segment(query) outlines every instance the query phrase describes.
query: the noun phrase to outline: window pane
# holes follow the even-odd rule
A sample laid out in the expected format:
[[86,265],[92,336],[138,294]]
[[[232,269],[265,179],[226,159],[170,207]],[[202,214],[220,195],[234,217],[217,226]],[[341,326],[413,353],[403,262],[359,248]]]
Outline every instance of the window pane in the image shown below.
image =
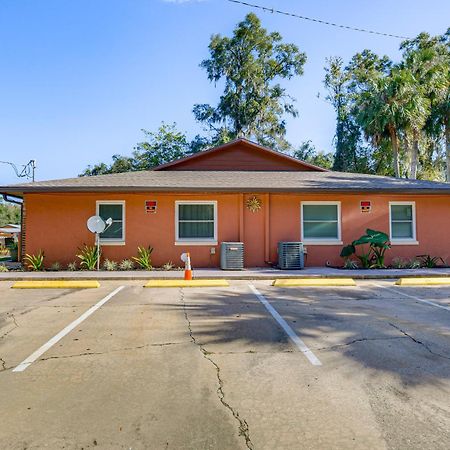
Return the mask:
[[214,220],[214,205],[210,204],[179,204],[179,220]]
[[303,221],[314,220],[333,220],[337,221],[338,218],[337,205],[303,205]]
[[393,222],[392,225],[392,234],[391,238],[395,239],[396,238],[413,238],[413,235],[412,222]]
[[183,239],[188,238],[207,238],[214,239],[214,222],[179,222],[179,238]]
[[323,238],[338,239],[338,226],[337,222],[303,222],[303,232],[304,238]]
[[412,220],[412,205],[391,205],[391,216],[392,220]]
[[102,219],[106,221],[108,218],[112,218],[114,220],[122,220],[122,215],[123,205],[119,204],[100,204],[99,207],[99,214]]
[[123,237],[122,232],[123,234],[123,228],[121,220],[120,222],[113,222],[111,226],[104,231],[104,232],[99,235],[103,239],[122,239]]

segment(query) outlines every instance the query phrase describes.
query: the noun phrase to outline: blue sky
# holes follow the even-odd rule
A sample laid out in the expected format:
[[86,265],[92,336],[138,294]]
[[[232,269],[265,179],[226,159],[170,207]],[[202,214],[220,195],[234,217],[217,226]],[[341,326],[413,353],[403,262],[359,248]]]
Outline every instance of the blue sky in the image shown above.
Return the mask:
[[[137,0],[0,0],[0,159],[22,164],[34,157],[37,161],[37,180],[76,176],[89,164],[110,160],[112,154],[128,154],[142,137],[141,128],[156,129],[162,121],[174,122],[191,137],[203,129],[193,118],[192,107],[194,103],[215,102],[221,92],[210,84],[199,66],[200,61],[208,56],[207,47],[212,33],[230,34],[233,28],[252,9],[222,0],[186,1]],[[316,95],[323,92],[323,68],[326,56],[339,55],[346,60],[366,47],[397,60],[399,40],[343,30],[270,13],[256,12],[267,29],[281,31],[286,41],[296,43],[309,56],[304,75],[287,83],[288,92],[297,99],[299,118],[288,120],[288,138],[294,145],[310,139],[319,150],[331,151],[334,131],[334,115],[332,107]],[[395,0],[351,0],[344,2],[285,0],[252,0],[258,4],[344,24],[409,36],[425,31],[435,34],[443,33],[449,25],[450,2],[442,0],[416,1]],[[19,181],[8,166],[0,164],[0,185]]]

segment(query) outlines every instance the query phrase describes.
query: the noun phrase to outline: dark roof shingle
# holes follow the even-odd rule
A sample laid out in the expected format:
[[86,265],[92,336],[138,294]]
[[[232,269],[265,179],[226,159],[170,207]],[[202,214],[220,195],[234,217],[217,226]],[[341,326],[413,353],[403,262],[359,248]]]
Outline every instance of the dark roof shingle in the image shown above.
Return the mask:
[[0,193],[15,194],[38,192],[94,192],[121,191],[184,192],[340,192],[379,192],[450,193],[450,184],[441,182],[401,179],[391,177],[339,172],[315,172],[297,171],[293,172],[203,171],[142,171],[86,177],[82,177],[18,184],[0,187]]

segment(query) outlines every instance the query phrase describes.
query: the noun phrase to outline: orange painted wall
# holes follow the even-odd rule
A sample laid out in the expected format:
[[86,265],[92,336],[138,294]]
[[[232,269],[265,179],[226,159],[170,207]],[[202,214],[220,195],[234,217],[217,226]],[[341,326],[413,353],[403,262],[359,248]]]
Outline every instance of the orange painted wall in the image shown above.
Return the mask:
[[[150,193],[104,194],[93,193],[89,194],[29,194],[25,195],[26,209],[26,252],[35,253],[41,249],[45,250],[47,266],[55,260],[65,264],[76,259],[77,248],[84,243],[93,244],[93,235],[86,229],[86,220],[96,212],[96,200],[126,200],[126,246],[103,246],[103,256],[118,261],[135,255],[137,246],[150,245],[154,246],[153,260],[156,267],[170,261],[181,266],[179,255],[188,249],[191,253],[194,267],[219,267],[219,246],[222,241],[239,241],[240,212],[243,216],[246,267],[265,265],[265,233],[269,232],[268,255],[271,262],[277,262],[276,243],[281,240],[300,240],[300,201],[317,200],[341,201],[342,227],[342,239],[345,244],[360,236],[367,227],[389,232],[389,201],[416,201],[417,245],[395,245],[388,253],[387,263],[396,255],[409,258],[425,253],[445,257],[450,264],[450,196],[338,194],[334,195],[266,194],[254,194],[264,202],[260,212],[252,213],[245,208],[245,200],[253,195],[244,195],[244,208],[240,209],[240,194],[154,194]],[[210,254],[211,245],[186,247],[175,245],[175,200],[218,200],[218,244],[215,255]],[[328,261],[335,266],[343,263],[339,255],[341,245],[308,245],[307,266],[322,266]],[[145,200],[158,200],[158,210],[156,214],[146,214],[144,204]],[[359,207],[360,200],[372,201],[372,213],[361,213]],[[265,218],[269,198],[270,205],[268,227]]]

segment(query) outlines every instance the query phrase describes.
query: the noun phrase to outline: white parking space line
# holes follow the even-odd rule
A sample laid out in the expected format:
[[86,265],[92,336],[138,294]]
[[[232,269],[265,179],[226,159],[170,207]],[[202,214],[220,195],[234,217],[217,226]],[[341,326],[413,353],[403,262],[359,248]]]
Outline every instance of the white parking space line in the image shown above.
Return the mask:
[[78,318],[71,323],[62,330],[28,357],[12,370],[12,372],[22,372],[48,350],[65,336],[107,302],[113,297],[121,291],[126,286],[120,286],[113,291],[89,309]]
[[260,292],[255,288],[253,284],[249,284],[250,289],[278,323],[283,329],[291,340],[313,365],[319,366],[323,364],[320,361],[315,355],[307,346],[297,335],[288,324],[280,315]]
[[405,297],[411,298],[412,299],[429,305],[432,306],[450,311],[450,307],[433,302],[429,300],[423,299],[416,296],[405,293],[400,291],[401,288],[397,289],[377,284],[374,283],[374,285],[383,289],[385,289],[389,291],[394,292]]

